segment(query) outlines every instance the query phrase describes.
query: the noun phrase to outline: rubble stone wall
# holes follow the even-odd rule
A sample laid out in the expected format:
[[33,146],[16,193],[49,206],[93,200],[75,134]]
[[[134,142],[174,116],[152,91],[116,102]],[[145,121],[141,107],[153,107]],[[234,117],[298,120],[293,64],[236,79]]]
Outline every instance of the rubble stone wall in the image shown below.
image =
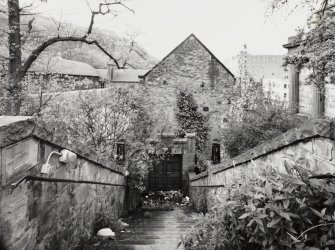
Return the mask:
[[[0,145],[2,161],[1,167],[2,171],[2,184],[0,188],[0,232],[1,240],[6,249],[20,250],[25,249],[70,249],[76,245],[81,238],[88,237],[92,232],[94,222],[98,213],[108,212],[118,218],[125,209],[132,209],[136,204],[128,199],[129,204],[125,205],[126,186],[109,186],[105,185],[35,181],[24,181],[14,189],[11,189],[11,184],[26,175],[71,180],[83,180],[125,185],[126,181],[123,168],[99,161],[97,156],[83,148],[75,149],[68,145],[62,144],[62,140],[54,137],[55,133],[49,133],[38,127],[30,119],[0,127]],[[24,141],[31,143],[38,142],[38,150],[29,151],[31,156],[36,155],[38,159],[37,164],[21,171],[14,172],[9,169],[18,159],[7,159],[13,149],[12,145],[19,145]],[[77,160],[72,163],[61,163],[56,155],[51,156],[50,163],[51,167],[49,173],[45,174],[40,173],[42,165],[53,150],[58,152],[63,148],[68,149],[77,154]],[[14,155],[18,158],[24,155],[28,148],[24,147]]]
[[[193,200],[197,199],[205,192],[205,199],[208,199],[211,193],[216,193],[220,188],[220,192],[228,190],[230,186],[235,185],[244,180],[256,176],[259,171],[264,171],[268,165],[282,173],[286,173],[286,169],[284,165],[285,160],[289,165],[300,164],[306,168],[312,174],[335,174],[335,143],[333,131],[334,125],[332,121],[328,120],[315,120],[298,128],[290,130],[280,136],[258,146],[238,156],[233,159],[215,166],[203,173],[193,176],[190,180],[190,195]],[[207,186],[215,186],[212,188],[205,187],[201,188],[198,186]],[[191,188],[196,185],[198,188]],[[221,185],[225,186],[217,188]]]

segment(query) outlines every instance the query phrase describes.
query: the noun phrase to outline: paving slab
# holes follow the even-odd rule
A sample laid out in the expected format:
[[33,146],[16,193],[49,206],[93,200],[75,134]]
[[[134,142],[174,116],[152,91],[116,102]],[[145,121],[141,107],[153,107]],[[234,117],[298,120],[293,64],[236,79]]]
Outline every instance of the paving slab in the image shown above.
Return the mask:
[[171,211],[150,211],[150,217],[148,218],[137,220],[130,224],[126,232],[121,233],[117,238],[119,249],[124,250],[164,250],[183,249],[182,239],[191,229],[194,224],[195,219],[197,215],[190,207],[176,207]]

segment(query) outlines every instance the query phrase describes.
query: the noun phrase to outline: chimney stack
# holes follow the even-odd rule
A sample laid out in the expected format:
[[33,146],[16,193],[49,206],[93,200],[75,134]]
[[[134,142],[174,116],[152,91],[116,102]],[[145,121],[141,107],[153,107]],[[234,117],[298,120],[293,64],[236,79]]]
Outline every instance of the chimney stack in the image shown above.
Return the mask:
[[108,63],[107,66],[107,79],[110,83],[113,79],[114,69],[114,65],[110,63]]

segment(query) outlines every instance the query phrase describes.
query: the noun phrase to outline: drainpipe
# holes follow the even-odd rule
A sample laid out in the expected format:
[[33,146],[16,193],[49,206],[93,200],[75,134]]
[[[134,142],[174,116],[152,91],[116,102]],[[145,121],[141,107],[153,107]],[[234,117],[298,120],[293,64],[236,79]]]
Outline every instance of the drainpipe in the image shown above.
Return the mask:
[[107,65],[107,78],[108,82],[112,82],[113,81],[114,69],[114,65],[109,63]]

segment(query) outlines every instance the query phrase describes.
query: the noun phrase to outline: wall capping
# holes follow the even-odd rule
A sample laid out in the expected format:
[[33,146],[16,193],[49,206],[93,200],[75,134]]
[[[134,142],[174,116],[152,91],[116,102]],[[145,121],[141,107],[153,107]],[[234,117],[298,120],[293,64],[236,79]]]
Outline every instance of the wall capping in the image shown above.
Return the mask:
[[114,166],[110,161],[99,159],[98,155],[93,151],[84,145],[78,145],[76,146],[69,144],[68,145],[67,136],[62,133],[59,129],[53,128],[46,128],[42,125],[37,124],[34,119],[29,119],[21,121],[15,122],[10,124],[0,127],[0,148],[3,148],[25,139],[31,137],[36,138],[46,143],[48,143],[58,147],[67,149],[75,153],[79,156],[104,168],[106,168],[114,172],[124,175],[126,171],[125,168],[116,165]]
[[300,127],[292,129],[271,140],[264,143],[241,154],[236,157],[221,164],[212,168],[210,171],[213,175],[223,171],[230,169],[250,161],[264,156],[281,149],[300,142],[305,141],[311,138],[316,137],[323,137],[333,139],[334,135],[333,127],[334,125],[332,120],[324,119],[316,119],[307,122]]
[[208,170],[205,171],[197,175],[192,176],[188,177],[190,178],[190,182],[192,182],[203,178],[208,177],[209,173],[208,174]]
[[210,169],[195,176],[190,177],[190,182],[192,182],[206,177],[210,174],[216,174],[233,168],[237,166],[251,161],[269,154],[276,151],[294,144],[308,140],[315,137],[323,137],[333,139],[335,138],[334,124],[332,120],[326,119],[314,119],[303,124],[301,127],[292,129],[282,134],[277,137],[245,152],[239,155],[234,158],[215,166]]

